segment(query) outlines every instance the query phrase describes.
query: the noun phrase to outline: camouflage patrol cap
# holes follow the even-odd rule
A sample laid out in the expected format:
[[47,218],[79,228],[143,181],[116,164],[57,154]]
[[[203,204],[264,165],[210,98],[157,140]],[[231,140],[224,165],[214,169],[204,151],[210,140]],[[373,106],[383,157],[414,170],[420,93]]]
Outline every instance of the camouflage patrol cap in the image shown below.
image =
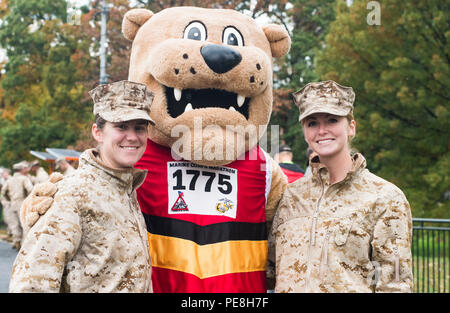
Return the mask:
[[282,152],[292,152],[292,149],[287,145],[282,145],[279,150],[280,154]]
[[25,169],[29,167],[29,163],[26,161],[22,161],[13,165],[13,170],[18,171]]
[[139,83],[124,80],[122,81],[116,82],[99,86],[89,92],[94,102],[94,107],[93,111],[94,115],[98,114],[105,120],[113,123],[139,119],[147,120],[154,126],[154,121],[149,117],[151,104],[155,95],[148,89],[146,85]]
[[299,121],[301,121],[308,116],[315,113],[327,113],[339,116],[347,116],[353,109],[353,105],[355,98],[355,94],[352,87],[345,87],[331,80],[326,81],[310,83],[306,85],[297,92],[293,93],[294,101],[300,112]]

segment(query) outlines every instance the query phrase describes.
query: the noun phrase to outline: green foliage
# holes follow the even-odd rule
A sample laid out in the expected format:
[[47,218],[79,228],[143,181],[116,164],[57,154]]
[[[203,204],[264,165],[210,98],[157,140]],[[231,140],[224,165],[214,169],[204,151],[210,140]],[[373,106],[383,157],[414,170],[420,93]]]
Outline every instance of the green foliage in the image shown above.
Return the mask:
[[17,161],[30,158],[29,150],[43,150],[47,147],[55,147],[64,148],[76,142],[77,134],[85,127],[90,117],[91,107],[85,96],[87,86],[83,86],[84,65],[90,65],[87,61],[73,62],[82,51],[88,51],[91,39],[80,33],[76,26],[64,24],[66,17],[66,1],[33,1],[11,0],[8,4],[8,9],[2,18],[3,22],[0,27],[0,44],[7,52],[8,59],[3,69],[5,73],[1,78],[2,94],[2,101],[5,105],[0,120],[0,164],[8,166]]
[[[136,0],[137,6],[146,8],[156,13],[162,10],[170,7],[187,6],[191,6],[207,8],[220,8],[229,9],[244,10],[250,8],[250,0],[223,0],[219,1],[203,0],[178,0],[166,1],[144,0]],[[273,1],[264,1],[268,3]]]
[[293,27],[291,34],[292,43],[290,53],[281,65],[276,74],[279,81],[284,82],[282,86],[283,91],[276,90],[275,107],[270,123],[279,125],[282,132],[282,140],[292,148],[294,155],[294,161],[298,163],[301,167],[305,169],[307,165],[306,149],[307,145],[303,138],[301,127],[298,120],[299,114],[298,109],[294,104],[292,100],[291,93],[299,89],[309,82],[318,81],[320,77],[316,74],[315,67],[315,61],[317,53],[322,49],[324,42],[325,36],[328,32],[330,23],[335,19],[334,6],[335,1],[329,0],[317,0],[313,1],[303,0],[290,1],[292,8],[286,12],[287,20],[285,23],[291,23]]
[[[344,85],[352,86],[356,92],[355,113],[357,124],[357,137],[351,144],[365,155],[370,170],[400,187],[405,193],[411,205],[415,217],[450,217],[450,201],[443,198],[450,189],[449,117],[450,83],[450,23],[449,18],[450,4],[447,0],[411,1],[389,0],[381,1],[381,25],[367,25],[368,1],[356,0],[348,7],[344,1],[319,0],[221,1],[202,1],[178,0],[169,2],[144,0],[136,0],[138,6],[158,11],[168,6],[189,5],[208,7],[234,8],[254,17],[264,15],[288,28],[292,39],[291,51],[286,57],[275,61],[274,83],[275,87],[274,111],[270,123],[280,125],[282,140],[293,148],[295,162],[306,167],[306,148],[298,118],[298,110],[293,104],[291,93],[313,81],[332,79]],[[3,66],[0,78],[0,165],[8,166],[20,159],[30,158],[29,149],[40,150],[50,146],[63,148],[76,143],[80,136],[85,136],[91,119],[92,103],[86,92],[98,84],[98,58],[92,53],[98,49],[99,27],[93,16],[100,11],[100,3],[83,7],[82,26],[67,25],[67,3],[63,0],[5,0],[0,3],[0,44],[7,52],[8,61]],[[130,45],[120,34],[121,19],[129,4],[127,0],[113,0],[114,6],[110,11],[108,25],[109,50],[108,71],[111,81],[126,79]]]
[[29,150],[42,150],[46,147],[65,147],[74,142],[76,135],[73,129],[69,128],[67,124],[62,121],[50,119],[44,108],[34,114],[26,104],[22,104],[19,108],[16,114],[16,123],[6,123],[6,127],[1,128],[0,135],[3,139],[2,142],[3,160],[12,160],[15,162],[29,158]]
[[301,87],[307,83],[318,80],[319,78],[315,71],[314,65],[316,54],[320,49],[326,34],[328,33],[329,25],[334,19],[334,1],[328,0],[319,0],[313,1],[301,0],[291,1],[294,7],[289,14],[292,18],[294,24],[294,28],[292,34],[292,45],[290,55],[290,64],[292,67],[292,74],[289,75],[290,79],[289,86],[295,89]]
[[367,25],[366,18],[369,11],[366,7],[366,1],[355,1],[350,8],[341,3],[337,8],[336,20],[331,26],[330,31],[326,38],[326,47],[316,61],[316,68],[322,79],[333,79],[345,85],[353,87],[356,93],[355,114],[357,125],[357,135],[353,145],[366,156],[370,170],[399,186],[405,193],[411,204],[414,216],[450,217],[450,203],[442,198],[444,193],[450,190],[449,169],[449,136],[450,132],[449,121],[450,114],[448,104],[450,93],[448,87],[450,83],[449,58],[450,53],[449,36],[449,16],[450,2],[443,0],[412,2],[393,0],[381,2],[381,25]]
[[66,19],[66,2],[61,0],[56,1],[52,0],[41,0],[37,1],[19,0],[10,0],[8,4],[9,13],[4,17],[0,29],[0,44],[2,48],[6,49],[9,60],[4,69],[9,73],[2,81],[3,88],[9,93],[14,93],[16,88],[23,85],[25,81],[23,77],[20,73],[21,66],[37,61],[34,65],[39,66],[39,59],[33,59],[32,55],[38,55],[49,47],[50,43],[44,34],[40,31],[46,22],[52,20],[57,20],[61,21]]

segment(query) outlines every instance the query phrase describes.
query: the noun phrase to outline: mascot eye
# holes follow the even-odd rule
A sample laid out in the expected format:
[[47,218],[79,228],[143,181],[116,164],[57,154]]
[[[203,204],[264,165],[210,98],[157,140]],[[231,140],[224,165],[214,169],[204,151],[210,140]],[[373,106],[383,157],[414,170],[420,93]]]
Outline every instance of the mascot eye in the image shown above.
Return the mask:
[[198,22],[192,22],[185,28],[183,38],[186,39],[190,39],[195,40],[202,41],[206,40],[206,28],[202,23]]
[[225,28],[223,32],[223,43],[229,45],[240,46],[244,46],[244,43],[243,38],[240,32],[235,28],[230,26],[230,27]]

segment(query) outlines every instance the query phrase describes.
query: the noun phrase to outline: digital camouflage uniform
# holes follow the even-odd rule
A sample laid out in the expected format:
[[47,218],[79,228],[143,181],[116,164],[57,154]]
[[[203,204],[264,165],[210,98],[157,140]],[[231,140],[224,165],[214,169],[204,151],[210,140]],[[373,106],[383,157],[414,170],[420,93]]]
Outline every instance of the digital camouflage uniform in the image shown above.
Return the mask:
[[[136,197],[136,189],[144,182],[147,171],[133,168],[113,169],[107,167],[101,162],[97,149],[88,149],[79,156],[79,169],[56,184],[58,189],[52,206],[29,231],[14,264],[10,284],[10,292],[152,292],[151,275],[152,271],[148,243],[146,225]],[[94,114],[98,114],[108,122],[119,122],[140,119],[151,121],[149,115],[153,94],[142,84],[125,81],[99,86],[90,92],[94,102]]]
[[145,222],[137,202],[135,189],[145,180],[146,171],[136,169],[124,170],[113,170],[103,166],[95,149],[85,151],[80,157],[79,169],[72,175],[57,183],[58,190],[53,205],[48,211],[33,227],[29,232],[14,264],[10,284],[10,292],[151,292],[151,264],[149,255]]
[[33,184],[35,185],[39,183],[42,183],[47,181],[49,177],[48,173],[41,167],[39,167],[37,171],[35,176],[30,176],[30,178]]
[[[32,191],[33,185],[30,178],[16,171],[14,175],[7,180],[1,191],[1,196],[4,207],[4,217],[12,236],[14,246],[18,248],[20,243],[22,240],[22,229],[19,217],[19,211],[22,204],[27,195]],[[22,169],[22,165],[18,162],[16,170]]]
[[69,164],[66,170],[62,173],[64,176],[68,176],[74,173],[75,172],[75,168]]
[[2,208],[2,212],[3,220],[7,227],[7,230],[8,236],[11,236],[11,231],[8,225],[7,218],[5,215],[5,212],[7,212],[10,204],[10,200],[8,195],[6,195],[6,191],[5,189],[5,194],[3,194],[3,187],[5,186],[7,179],[11,178],[10,177],[10,176],[6,179],[5,179],[2,177],[0,177],[0,201]]
[[352,87],[343,86],[331,80],[326,81],[309,83],[299,90],[293,93],[294,101],[299,109],[299,121],[301,121],[308,116],[315,113],[324,113],[333,114],[339,116],[347,116],[353,109],[353,103],[355,99],[355,94]]
[[[61,158],[56,159],[55,164],[55,170],[59,171],[62,175],[67,176],[68,176],[74,173],[75,172],[75,168],[67,161],[66,161],[64,157],[59,157]],[[66,162],[66,168],[63,170],[61,167],[61,162],[64,162],[62,161]]]
[[110,122],[122,122],[125,115],[127,120],[142,119],[149,121],[150,124],[154,125],[154,121],[149,117],[151,104],[155,95],[143,84],[123,80],[115,83],[101,85],[99,86],[89,92],[95,104],[93,111],[94,115],[98,114],[104,119]]
[[283,196],[274,219],[271,237],[269,241],[269,258],[276,263],[276,281],[275,292],[411,292],[413,287],[411,252],[412,222],[409,204],[401,190],[394,185],[367,171],[364,157],[360,154],[354,154],[352,168],[343,181],[330,185],[328,169],[315,157],[311,161],[312,174],[294,182],[288,186]]

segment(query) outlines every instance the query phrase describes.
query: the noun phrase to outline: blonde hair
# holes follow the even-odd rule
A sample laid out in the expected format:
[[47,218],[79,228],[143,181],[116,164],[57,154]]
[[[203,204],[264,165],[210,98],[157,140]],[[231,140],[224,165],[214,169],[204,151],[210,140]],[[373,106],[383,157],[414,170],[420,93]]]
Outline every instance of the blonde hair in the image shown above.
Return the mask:
[[[347,114],[346,118],[349,124],[350,123],[353,121],[354,121],[354,116],[352,111],[351,111]],[[354,138],[354,136],[349,136],[348,139],[349,146],[352,151],[352,148],[350,144],[351,144],[351,142]]]
[[354,118],[353,111],[350,111],[347,115],[346,117],[349,122],[352,122],[350,121],[354,120]]
[[[355,136],[348,136],[348,146],[350,151],[350,155],[352,156],[357,153],[358,153],[358,150],[354,148],[351,144],[352,141],[356,135],[355,133]],[[353,111],[350,111],[347,115],[346,117],[348,122],[354,121],[354,118]]]

